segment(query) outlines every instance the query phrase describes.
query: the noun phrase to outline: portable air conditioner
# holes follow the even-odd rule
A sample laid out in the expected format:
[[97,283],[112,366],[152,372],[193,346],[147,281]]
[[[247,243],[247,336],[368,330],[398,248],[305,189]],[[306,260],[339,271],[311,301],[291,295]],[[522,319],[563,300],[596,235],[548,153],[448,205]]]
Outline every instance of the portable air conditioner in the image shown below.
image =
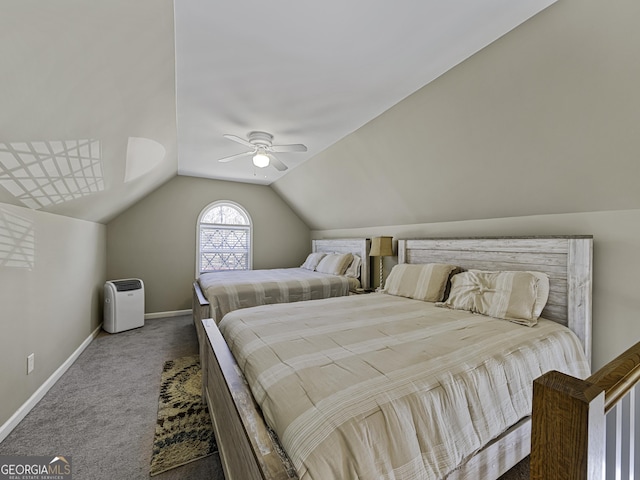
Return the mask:
[[138,279],[122,279],[118,280],[106,281],[104,288],[104,311],[103,326],[104,330],[110,333],[116,333],[135,328],[144,326],[144,286],[142,280]]

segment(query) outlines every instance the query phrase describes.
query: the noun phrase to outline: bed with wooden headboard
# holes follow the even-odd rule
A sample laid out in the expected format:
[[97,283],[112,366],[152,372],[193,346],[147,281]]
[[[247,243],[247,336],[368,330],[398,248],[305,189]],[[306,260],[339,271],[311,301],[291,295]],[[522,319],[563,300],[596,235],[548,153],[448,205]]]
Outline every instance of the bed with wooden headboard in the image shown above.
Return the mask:
[[[580,341],[574,342],[586,352],[585,362],[590,359],[591,335],[592,236],[550,236],[544,237],[493,237],[410,239],[398,241],[398,263],[417,264],[448,263],[466,270],[472,269],[498,271],[534,271],[546,274],[549,279],[549,299],[541,317],[568,327]],[[213,320],[206,319],[202,322],[206,336],[206,345],[201,351],[201,361],[203,368],[203,391],[210,410],[223,465],[227,479],[298,479],[299,469],[293,465],[277,435],[269,428],[248,384],[226,340]],[[498,437],[485,444],[446,476],[452,479],[496,479],[528,454],[530,447],[530,417],[525,417],[506,428]],[[367,302],[367,297],[378,302],[383,293],[322,300],[279,306],[260,307],[234,312],[223,320],[223,328],[234,324],[237,314],[247,318],[275,313],[276,316],[297,314],[311,308],[313,303],[335,309],[337,304],[355,310],[351,302]]]

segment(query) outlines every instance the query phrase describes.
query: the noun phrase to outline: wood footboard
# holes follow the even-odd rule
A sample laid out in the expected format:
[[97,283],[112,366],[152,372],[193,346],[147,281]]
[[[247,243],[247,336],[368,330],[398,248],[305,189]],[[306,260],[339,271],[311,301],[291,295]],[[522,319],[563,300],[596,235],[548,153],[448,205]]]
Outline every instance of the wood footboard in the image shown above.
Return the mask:
[[210,309],[210,305],[203,293],[197,280],[193,284],[193,291],[192,310],[193,314],[194,322],[196,329],[203,319],[211,318]]
[[270,431],[266,427],[262,415],[236,362],[217,326],[212,319],[205,319],[202,324],[206,337],[203,361],[203,372],[206,378],[205,396],[211,416],[226,480],[289,480],[298,478],[288,459]]
[[[204,369],[204,362],[202,362],[206,348],[205,334],[202,322],[203,319],[210,318],[210,306],[203,293],[198,282],[196,280],[193,285],[192,315],[195,329],[196,329],[199,351],[201,362]],[[204,393],[206,379],[203,375],[203,391]]]
[[526,417],[481,449],[466,462],[447,476],[445,480],[460,480],[497,479],[530,454],[531,422],[530,417]]

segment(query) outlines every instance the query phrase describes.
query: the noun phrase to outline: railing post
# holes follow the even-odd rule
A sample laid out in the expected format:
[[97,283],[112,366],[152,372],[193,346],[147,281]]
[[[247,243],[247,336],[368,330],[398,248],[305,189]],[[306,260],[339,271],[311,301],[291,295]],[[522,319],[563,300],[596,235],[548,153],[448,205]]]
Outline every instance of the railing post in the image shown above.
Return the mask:
[[530,479],[535,480],[602,480],[604,476],[605,451],[604,447],[605,429],[604,400],[605,395],[603,389],[585,381],[552,370],[534,381],[533,391],[532,444],[530,462]]

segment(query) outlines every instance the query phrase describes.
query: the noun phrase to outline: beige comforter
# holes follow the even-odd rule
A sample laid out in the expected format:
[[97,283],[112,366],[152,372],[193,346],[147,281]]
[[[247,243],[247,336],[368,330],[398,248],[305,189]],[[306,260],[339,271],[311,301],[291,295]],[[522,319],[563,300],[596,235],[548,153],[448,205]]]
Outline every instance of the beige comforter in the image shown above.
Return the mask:
[[282,269],[249,270],[203,273],[198,280],[204,294],[210,304],[212,317],[217,324],[226,313],[239,309],[261,305],[292,302],[348,295],[349,289],[360,285],[357,279],[321,273],[301,268],[286,268]]
[[477,450],[531,412],[532,380],[552,368],[584,379],[590,372],[577,337],[565,327],[543,319],[533,328],[487,317],[439,308],[433,304],[379,293],[281,305],[272,305],[231,312],[219,325],[269,425],[274,429],[302,479],[437,479],[445,476]]

